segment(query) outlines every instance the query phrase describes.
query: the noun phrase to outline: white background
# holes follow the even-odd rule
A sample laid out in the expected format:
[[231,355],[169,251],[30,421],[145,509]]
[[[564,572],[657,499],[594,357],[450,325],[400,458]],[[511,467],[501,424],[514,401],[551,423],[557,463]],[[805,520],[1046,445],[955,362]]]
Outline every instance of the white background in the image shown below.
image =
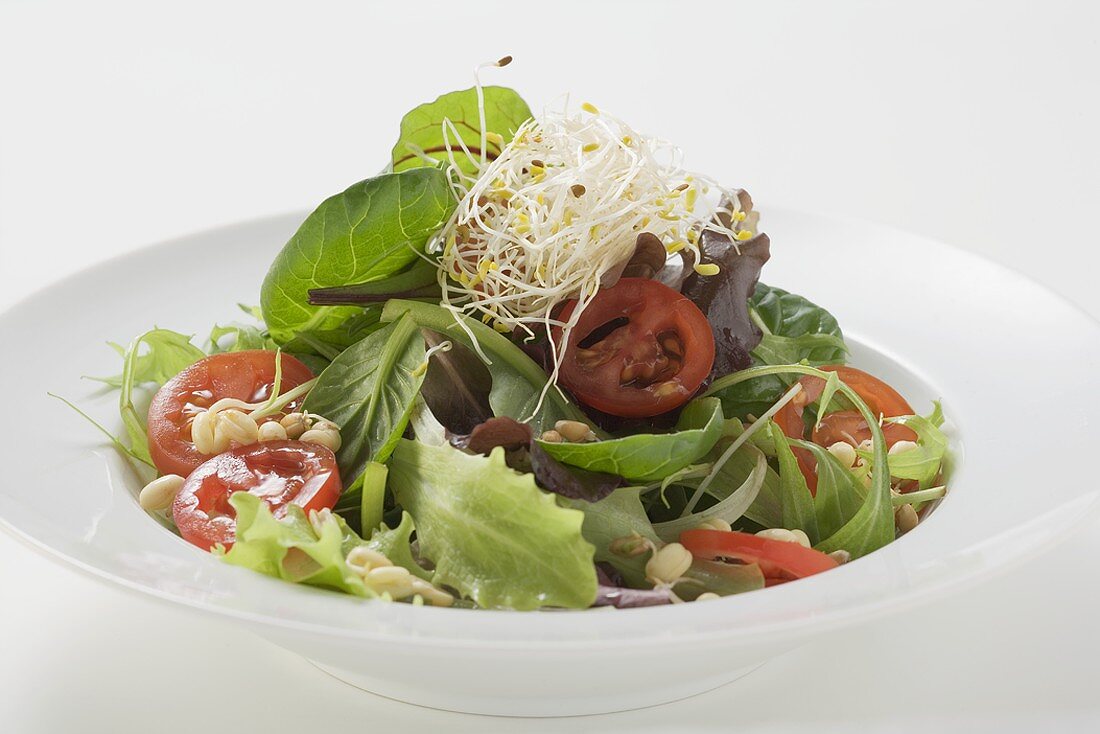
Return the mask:
[[[405,110],[444,91],[469,86],[473,65],[511,52],[517,61],[486,81],[516,86],[537,109],[567,91],[682,145],[689,165],[750,189],[761,211],[773,204],[876,220],[948,241],[1023,271],[1100,316],[1097,204],[1100,190],[1100,11],[1086,3],[883,3],[411,2],[377,4],[77,3],[0,1],[0,308],[73,271],[155,241],[229,222],[304,208],[381,168]],[[1099,522],[1053,553],[964,595],[840,634],[776,660],[733,686],[659,709],[586,719],[522,722],[432,712],[377,698],[342,685],[293,656],[237,630],[104,587],[40,558],[10,538],[0,537],[0,724],[4,732],[193,732],[211,728],[274,732],[311,730],[590,731],[974,731],[1089,730],[1100,724],[1097,558]],[[930,287],[869,308],[916,309],[936,292]],[[0,355],[33,359],[33,345],[3,344]],[[1083,482],[1096,475],[1088,458],[1051,456],[1050,461],[1081,461]],[[1039,415],[1005,430],[1046,430]]]

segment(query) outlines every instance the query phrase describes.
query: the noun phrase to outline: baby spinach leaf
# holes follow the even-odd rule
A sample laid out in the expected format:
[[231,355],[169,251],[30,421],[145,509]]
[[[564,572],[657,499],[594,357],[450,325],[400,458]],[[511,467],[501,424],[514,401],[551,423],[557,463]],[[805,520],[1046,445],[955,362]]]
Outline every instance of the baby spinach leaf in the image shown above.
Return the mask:
[[[763,337],[752,351],[753,363],[759,365],[795,364],[805,359],[812,365],[844,363],[847,350],[841,330],[835,318],[827,311],[801,296],[758,282],[749,303],[754,320],[763,332]],[[760,415],[778,399],[788,387],[787,381],[776,374],[743,383],[722,390],[718,395],[722,400],[725,413],[732,416]]]
[[619,475],[632,482],[646,483],[658,481],[692,463],[711,450],[722,434],[723,419],[719,400],[703,399],[689,404],[680,417],[681,424],[703,423],[701,428],[690,428],[666,434],[637,434],[615,439],[586,443],[562,443],[538,442],[544,451],[562,463],[587,470]]
[[346,349],[382,327],[380,319],[383,304],[371,304],[365,307],[350,307],[348,318],[336,325],[329,328],[313,328],[300,331],[283,345],[283,351],[299,355],[317,355],[329,362]]
[[312,289],[376,280],[398,273],[417,260],[427,242],[444,224],[456,205],[447,175],[438,169],[422,168],[398,173],[384,174],[355,184],[343,192],[327,199],[308,217],[274,260],[261,288],[261,307],[265,323],[275,341],[285,344],[301,332],[332,329],[362,311],[354,306],[308,306],[308,293]]
[[354,484],[370,462],[385,462],[405,428],[423,377],[422,367],[425,357],[425,347],[416,324],[409,318],[402,318],[369,336],[341,353],[321,374],[305,401],[304,409],[333,421],[340,427],[343,443],[337,453],[338,465],[346,486]]
[[482,607],[527,610],[545,606],[586,608],[595,600],[597,586],[592,545],[582,537],[583,512],[558,506],[553,495],[538,490],[532,475],[518,473],[506,466],[503,449],[498,448],[488,457],[466,454],[448,445],[435,447],[401,439],[390,461],[390,485],[398,502],[415,518],[420,555],[436,564],[432,582],[452,587]]
[[442,307],[420,302],[394,299],[386,303],[382,316],[382,321],[392,321],[407,313],[419,326],[436,332],[448,339],[473,349],[475,342],[492,363],[487,365],[493,381],[488,400],[495,414],[529,422],[535,432],[540,433],[553,427],[557,420],[566,419],[588,422],[583,413],[557,390],[552,388],[547,391],[537,411],[540,395],[547,381],[546,373],[519,348],[506,337],[485,324],[456,314]]
[[[464,173],[473,174],[477,169],[461,149],[460,140],[475,157],[480,157],[481,131],[476,88],[471,88],[442,95],[435,100],[418,106],[405,115],[401,122],[399,138],[393,149],[391,157],[393,170],[398,171],[430,165],[418,152],[436,161],[448,161],[447,141],[443,134],[444,119],[448,120],[455,126],[449,139],[456,161]],[[516,91],[505,87],[483,86],[486,131],[496,135],[490,135],[485,151],[487,160],[494,160],[501,151],[500,141],[495,139],[498,134],[505,143],[510,141],[522,123],[532,117],[530,109]],[[452,134],[458,132],[458,139]]]

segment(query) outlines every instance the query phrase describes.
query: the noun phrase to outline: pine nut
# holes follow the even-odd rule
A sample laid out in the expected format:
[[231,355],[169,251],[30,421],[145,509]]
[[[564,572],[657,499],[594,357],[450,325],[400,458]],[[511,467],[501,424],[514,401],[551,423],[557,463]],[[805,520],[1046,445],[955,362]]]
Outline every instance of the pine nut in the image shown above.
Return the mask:
[[339,450],[342,443],[339,432],[336,431],[311,429],[301,434],[299,440],[304,442],[318,444],[326,447],[334,452]]
[[274,421],[268,421],[259,425],[257,437],[259,442],[264,442],[282,440],[286,440],[288,436],[286,429],[278,422]]
[[697,597],[694,601],[708,601],[720,599],[720,595],[713,592],[704,592]]
[[279,422],[286,431],[288,439],[297,439],[311,427],[306,416],[300,412],[294,412],[283,417]]
[[592,429],[586,424],[578,421],[568,420],[558,420],[555,425],[555,430],[566,440],[572,442],[583,442]]
[[773,528],[760,531],[755,534],[759,537],[782,542],[793,542],[808,548],[811,546],[809,539],[805,532],[799,529],[790,530],[782,528]]
[[401,599],[411,595],[413,590],[413,578],[408,570],[399,566],[387,566],[373,569],[369,571],[364,580],[370,588],[379,594],[388,593],[395,599]]
[[858,458],[855,448],[851,444],[841,441],[829,445],[827,449],[842,465],[849,468],[853,466]]
[[905,533],[910,531],[916,527],[919,523],[919,516],[912,506],[907,503],[898,507],[895,511],[895,521],[897,529],[900,533]]
[[358,546],[350,550],[346,558],[346,564],[362,576],[375,568],[394,566],[391,561],[384,555],[376,551],[365,546]]
[[715,517],[710,517],[703,520],[698,527],[698,529],[702,529],[724,531],[732,531],[732,528],[730,524],[721,518]]
[[224,437],[227,443],[231,441],[243,445],[250,445],[256,443],[258,436],[258,427],[255,420],[248,415],[239,410],[229,409],[216,414],[216,422],[215,435],[217,444],[219,431]]
[[197,451],[205,455],[215,454],[215,438],[216,414],[203,411],[195,416],[191,424],[191,439]]
[[563,437],[557,430],[548,430],[543,433],[540,438],[542,441],[550,443],[559,443],[563,442]]
[[894,455],[918,448],[918,444],[914,442],[906,440],[900,440],[888,449],[888,455]]
[[182,487],[185,481],[184,477],[173,474],[167,474],[147,484],[141,491],[138,498],[140,506],[147,511],[158,511],[170,508],[176,496]]
[[672,584],[681,578],[691,565],[693,558],[692,554],[680,543],[671,543],[659,549],[649,560],[646,565],[646,574],[648,579],[656,584]]

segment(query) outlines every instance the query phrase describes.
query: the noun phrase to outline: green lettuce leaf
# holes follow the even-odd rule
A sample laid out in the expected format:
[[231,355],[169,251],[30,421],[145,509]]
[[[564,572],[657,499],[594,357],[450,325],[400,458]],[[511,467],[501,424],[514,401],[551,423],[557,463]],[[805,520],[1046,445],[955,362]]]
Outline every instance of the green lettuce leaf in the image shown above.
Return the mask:
[[336,514],[327,514],[321,526],[320,534],[315,530],[300,507],[290,504],[286,518],[276,520],[265,502],[256,496],[245,492],[236,492],[229,499],[237,514],[236,541],[228,552],[221,551],[225,562],[292,582],[332,589],[363,597],[375,597],[374,593],[366,587],[361,578],[345,562],[347,552],[357,539]]
[[397,527],[392,529],[383,524],[375,530],[366,544],[368,548],[383,554],[395,565],[404,567],[418,577],[427,581],[431,581],[432,573],[417,563],[413,554],[411,544],[411,536],[415,529],[415,525],[412,516],[407,512],[402,512],[401,520]]
[[[495,415],[511,417],[516,420],[529,422],[536,434],[552,428],[557,420],[568,419],[589,422],[582,412],[555,389],[548,390],[539,409],[535,410],[547,378],[545,371],[506,337],[483,323],[465,317],[461,317],[439,306],[413,301],[393,299],[386,303],[382,316],[382,321],[394,321],[407,312],[420,327],[428,329],[472,349],[475,345],[468,334],[473,334],[480,349],[492,362],[488,367],[492,380],[489,401]],[[469,332],[457,322],[460,317]]]
[[528,610],[544,606],[586,608],[595,600],[597,583],[593,562],[594,548],[582,535],[583,512],[558,506],[553,495],[539,491],[532,475],[518,473],[506,466],[503,449],[497,448],[490,456],[468,455],[448,445],[435,447],[402,439],[391,457],[389,484],[398,502],[415,518],[420,555],[435,564],[433,583],[450,586],[483,607]]
[[428,241],[446,222],[456,205],[448,178],[441,170],[422,168],[400,173],[385,174],[358,183],[323,202],[303,223],[273,262],[261,288],[261,307],[264,320],[273,338],[284,345],[302,332],[333,330],[347,319],[363,312],[361,308],[349,306],[308,306],[309,289],[344,285],[383,278],[398,273],[416,261]]
[[592,471],[618,475],[632,482],[647,483],[659,481],[696,461],[710,451],[722,435],[723,421],[720,401],[712,397],[690,402],[680,417],[677,432],[665,434],[637,434],[615,439],[588,443],[558,443],[538,442],[545,452],[564,464]]
[[[448,161],[447,146],[443,134],[443,120],[448,119],[453,123],[459,139],[475,157],[480,156],[481,132],[476,90],[472,88],[442,95],[435,100],[418,106],[405,115],[401,122],[399,139],[392,150],[392,170],[397,171],[431,165],[416,153],[421,151],[435,161]],[[513,89],[495,86],[483,87],[486,131],[500,136],[507,144],[523,122],[532,117],[529,107]],[[452,133],[450,140],[458,164],[463,173],[472,174],[477,170],[462,150],[458,140]],[[486,148],[487,160],[495,159],[502,149],[498,140],[489,139]]]
[[407,317],[387,325],[345,350],[322,372],[304,403],[304,410],[320,415],[336,423],[341,429],[342,445],[336,453],[341,476],[348,487],[354,484],[370,461],[385,462],[405,428],[422,381],[425,352],[424,341],[414,321]]

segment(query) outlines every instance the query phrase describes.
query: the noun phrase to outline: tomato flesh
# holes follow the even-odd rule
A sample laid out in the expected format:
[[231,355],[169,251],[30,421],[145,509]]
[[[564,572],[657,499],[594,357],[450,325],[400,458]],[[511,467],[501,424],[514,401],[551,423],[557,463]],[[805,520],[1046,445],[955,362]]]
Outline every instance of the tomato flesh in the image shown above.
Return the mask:
[[289,505],[297,505],[307,511],[333,507],[343,490],[334,455],[328,448],[315,444],[287,440],[266,442],[233,448],[206,461],[189,475],[172,506],[173,518],[183,539],[207,551],[220,543],[227,549],[235,542],[236,514],[228,499],[235,492],[248,492],[262,498],[277,519],[285,516]]
[[[198,452],[191,440],[191,424],[195,416],[222,398],[235,398],[251,403],[260,402],[270,397],[275,377],[275,353],[264,350],[247,350],[209,356],[184,369],[157,392],[150,405],[148,419],[149,450],[154,464],[161,473],[187,476],[210,457]],[[282,358],[281,392],[285,392],[312,379],[313,373],[297,359],[284,354]],[[302,401],[296,401],[285,407],[287,412],[295,410]],[[282,416],[271,416],[268,421]]]
[[[653,417],[685,404],[699,388],[710,372],[715,356],[714,339],[706,317],[695,304],[678,292],[656,281],[642,278],[623,278],[614,287],[599,291],[583,311],[565,346],[559,376],[561,383],[583,403],[611,415],[630,418]],[[567,322],[578,304],[569,300],[557,318]],[[558,329],[555,338],[561,345],[561,333]]]
[[[893,417],[913,414],[913,409],[905,399],[888,384],[859,369],[843,365],[820,366],[823,371],[836,372],[840,380],[854,390],[876,416]],[[836,442],[846,442],[856,446],[872,437],[870,428],[861,414],[853,409],[824,415],[820,425],[815,427],[810,440],[826,448]],[[824,390],[826,380],[813,376],[804,376],[800,380],[803,389],[775,415],[775,421],[788,437],[801,439],[805,437],[804,409],[820,398]],[[792,449],[812,495],[816,495],[817,479],[816,462],[810,452],[797,446]],[[882,429],[888,447],[902,440],[916,441],[917,436],[910,428],[901,425],[885,424]]]
[[757,564],[765,577],[765,584],[769,586],[827,571],[840,565],[835,560],[826,554],[795,542],[780,541],[736,531],[698,529],[682,532],[679,542],[696,557],[705,560],[731,559],[746,564]]

